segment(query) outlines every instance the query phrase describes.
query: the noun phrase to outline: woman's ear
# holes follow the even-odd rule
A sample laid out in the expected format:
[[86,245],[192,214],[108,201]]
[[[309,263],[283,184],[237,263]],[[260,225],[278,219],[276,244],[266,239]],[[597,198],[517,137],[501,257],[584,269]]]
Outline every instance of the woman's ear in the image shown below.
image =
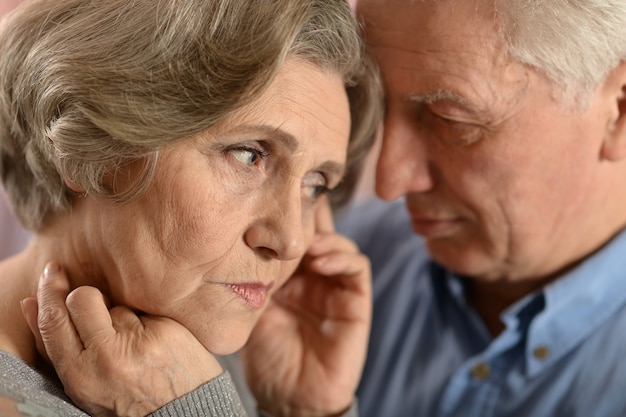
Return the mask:
[[71,190],[79,194],[83,194],[85,191],[79,186],[67,177],[65,176],[64,175],[63,180],[66,186]]
[[602,145],[601,156],[604,159],[610,161],[618,161],[626,158],[626,62],[622,61],[619,66],[610,73],[606,78],[604,87],[613,106],[611,110],[613,115],[609,121],[606,132],[606,136]]

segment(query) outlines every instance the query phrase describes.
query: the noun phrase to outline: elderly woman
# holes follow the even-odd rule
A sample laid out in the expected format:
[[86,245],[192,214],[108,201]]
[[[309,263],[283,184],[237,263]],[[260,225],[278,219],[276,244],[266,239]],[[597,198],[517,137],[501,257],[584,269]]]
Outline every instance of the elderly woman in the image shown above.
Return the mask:
[[0,264],[0,414],[5,415],[71,416],[96,415],[240,415],[244,413],[228,376],[213,356],[232,353],[244,346],[261,314],[265,312],[248,345],[250,379],[261,408],[277,415],[339,415],[351,406],[365,352],[370,312],[368,263],[352,243],[333,232],[324,193],[340,198],[353,182],[360,162],[371,142],[378,117],[376,83],[361,54],[361,46],[348,5],[339,0],[34,0],[24,3],[2,22],[0,37],[0,173],[10,201],[21,223],[35,234],[26,250]]

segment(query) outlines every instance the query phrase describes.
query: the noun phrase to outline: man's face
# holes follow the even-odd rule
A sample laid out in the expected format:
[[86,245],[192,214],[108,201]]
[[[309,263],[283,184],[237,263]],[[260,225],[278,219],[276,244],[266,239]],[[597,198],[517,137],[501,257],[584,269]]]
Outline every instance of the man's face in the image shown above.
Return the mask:
[[367,42],[380,66],[386,91],[386,113],[382,148],[377,170],[376,190],[380,197],[389,200],[405,195],[414,230],[423,236],[434,259],[459,273],[487,280],[503,279],[514,280],[541,278],[560,271],[594,249],[605,236],[599,236],[596,227],[602,218],[601,203],[606,194],[607,163],[600,154],[612,110],[600,89],[591,97],[590,106],[584,110],[569,109],[556,101],[550,82],[541,73],[510,60],[491,20],[492,11],[478,7],[475,0],[438,3],[403,0],[359,0],[357,10],[366,23]]

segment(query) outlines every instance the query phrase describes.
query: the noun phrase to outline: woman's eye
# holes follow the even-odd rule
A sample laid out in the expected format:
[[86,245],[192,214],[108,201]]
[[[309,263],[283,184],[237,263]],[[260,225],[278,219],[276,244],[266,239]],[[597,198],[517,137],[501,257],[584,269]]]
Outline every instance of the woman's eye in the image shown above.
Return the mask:
[[317,186],[307,187],[306,190],[307,195],[310,199],[315,200],[319,198],[330,191],[329,187],[324,186],[321,185]]
[[303,180],[302,186],[304,194],[311,200],[316,200],[325,194],[331,191],[327,184],[326,178],[322,174],[318,173]]
[[239,147],[241,148],[230,149],[229,151],[233,157],[244,164],[248,166],[253,166],[257,164],[265,155],[263,152],[257,149],[246,147]]

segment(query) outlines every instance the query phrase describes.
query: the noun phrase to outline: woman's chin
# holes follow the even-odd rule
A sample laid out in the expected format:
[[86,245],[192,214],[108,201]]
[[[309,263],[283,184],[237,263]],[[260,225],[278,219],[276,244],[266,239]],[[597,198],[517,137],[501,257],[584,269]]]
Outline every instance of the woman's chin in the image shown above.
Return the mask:
[[245,329],[241,328],[224,328],[224,332],[213,333],[204,337],[205,340],[200,340],[204,347],[210,352],[215,355],[228,355],[236,352],[242,348],[246,343],[252,331],[252,325]]

